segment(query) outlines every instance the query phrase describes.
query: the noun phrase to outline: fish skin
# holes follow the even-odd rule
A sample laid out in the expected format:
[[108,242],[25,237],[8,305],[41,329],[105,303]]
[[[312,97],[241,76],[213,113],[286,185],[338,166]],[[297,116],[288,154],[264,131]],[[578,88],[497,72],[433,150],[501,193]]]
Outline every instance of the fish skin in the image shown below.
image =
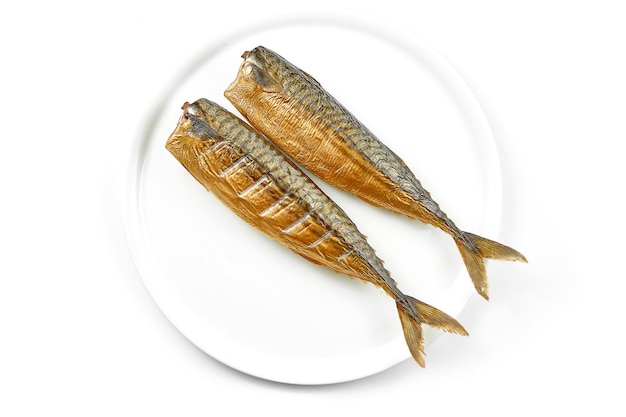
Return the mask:
[[384,208],[441,229],[452,236],[478,293],[488,300],[488,283],[484,259],[493,259],[528,262],[522,254],[507,246],[461,230],[443,211],[400,157],[384,144],[364,125],[320,85],[318,81],[270,49],[260,46],[242,54],[244,59],[235,79],[223,94],[251,124],[269,138],[288,155],[312,173],[337,188],[351,193],[372,205]]
[[445,331],[467,336],[466,330],[456,320],[439,310],[401,292],[365,238],[341,208],[334,203],[314,182],[270,141],[243,121],[217,104],[203,98],[191,104],[185,103],[182,114],[175,129],[166,142],[166,148],[192,175],[200,183],[240,217],[275,241],[312,262],[329,268],[339,273],[371,283],[381,288],[395,300],[407,345],[416,362],[424,367],[422,323]]

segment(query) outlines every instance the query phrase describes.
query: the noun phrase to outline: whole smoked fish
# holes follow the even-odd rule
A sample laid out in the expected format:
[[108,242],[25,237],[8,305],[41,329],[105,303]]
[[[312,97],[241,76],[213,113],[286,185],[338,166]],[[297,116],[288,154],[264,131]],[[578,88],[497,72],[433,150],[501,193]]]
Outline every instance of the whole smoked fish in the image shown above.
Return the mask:
[[344,212],[305,174],[264,136],[237,117],[218,105],[204,98],[190,104],[185,102],[182,114],[174,131],[166,142],[166,148],[199,182],[241,218],[274,240],[314,263],[330,268],[335,271],[373,284],[381,288],[395,300],[407,345],[416,362],[424,367],[422,323],[449,332],[466,335],[466,331],[456,320],[439,310],[401,292],[366,239]]
[[265,135],[294,160],[323,180],[340,189],[347,191],[372,204],[440,228],[453,237],[475,287],[479,294],[488,300],[488,285],[484,258],[512,261],[527,261],[522,254],[507,246],[461,230],[446,215],[403,161],[335,99],[312,77],[269,49],[259,46],[242,54],[244,60],[234,80],[223,94],[253,126]]

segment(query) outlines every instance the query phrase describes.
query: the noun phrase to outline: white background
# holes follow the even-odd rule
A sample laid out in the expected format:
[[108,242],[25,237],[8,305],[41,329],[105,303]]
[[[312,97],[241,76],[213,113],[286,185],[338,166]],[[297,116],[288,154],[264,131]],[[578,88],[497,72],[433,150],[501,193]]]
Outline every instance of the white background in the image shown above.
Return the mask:
[[525,1],[521,2],[474,1],[406,2],[392,1],[338,8],[335,1],[316,1],[315,10],[339,10],[382,19],[410,31],[446,56],[474,92],[489,119],[498,146],[503,170],[504,208],[500,240],[513,243],[529,258],[529,265],[489,264],[492,302],[473,297],[458,319],[473,325],[470,338],[442,338],[428,347],[426,370],[408,361],[380,374],[345,384],[311,387],[282,385],[249,377],[216,362],[186,340],[159,311],[142,284],[127,247],[122,219],[123,185],[130,150],[148,110],[186,62],[215,36],[265,17],[294,10],[293,2],[226,2],[216,5],[207,1],[161,2],[4,2],[0,9],[0,116],[2,120],[0,166],[0,415],[241,415],[249,413],[285,416],[368,412],[449,415],[475,412],[484,415],[546,415],[576,411],[596,415],[622,415],[625,365],[623,336],[624,256],[624,142],[626,138],[626,12],[618,2]]

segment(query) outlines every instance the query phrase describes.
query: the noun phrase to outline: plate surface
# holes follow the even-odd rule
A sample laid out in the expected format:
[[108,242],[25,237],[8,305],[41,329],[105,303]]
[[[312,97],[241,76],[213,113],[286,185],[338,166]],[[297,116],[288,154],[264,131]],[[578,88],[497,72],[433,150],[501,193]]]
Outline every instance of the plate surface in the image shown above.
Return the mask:
[[[409,358],[394,302],[379,289],[323,269],[296,256],[245,224],[195,181],[163,147],[180,116],[182,103],[206,97],[237,113],[222,93],[235,77],[243,52],[261,44],[271,48],[313,76],[405,161],[448,214],[462,229],[496,239],[501,209],[500,169],[495,143],[483,112],[464,82],[443,57],[426,44],[392,27],[354,17],[310,15],[269,20],[216,40],[200,50],[149,115],[131,156],[124,213],[129,244],[139,273],[155,302],[182,334],[210,356],[238,370],[264,379],[293,384],[321,384],[348,381],[377,373]],[[313,178],[354,219],[403,291],[456,316],[474,291],[453,241],[438,229],[374,208]],[[430,344],[439,334],[426,327],[426,344]],[[470,332],[472,323],[463,323]]]

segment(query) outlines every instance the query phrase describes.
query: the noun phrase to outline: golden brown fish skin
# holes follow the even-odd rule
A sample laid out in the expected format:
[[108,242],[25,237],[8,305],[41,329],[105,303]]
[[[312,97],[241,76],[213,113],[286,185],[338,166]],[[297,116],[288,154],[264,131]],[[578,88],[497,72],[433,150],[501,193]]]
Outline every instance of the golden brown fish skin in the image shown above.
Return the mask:
[[431,197],[405,163],[335,99],[312,77],[269,49],[260,46],[243,54],[244,60],[235,79],[225,92],[225,96],[248,120],[256,128],[268,137],[297,162],[331,185],[354,194],[372,205],[385,208],[442,229],[454,238],[477,291],[484,297],[488,298],[487,276],[483,258],[506,260],[526,261],[523,255],[511,248],[463,231],[454,224]]
[[208,190],[213,193],[236,214],[274,240],[310,261],[330,268],[337,272],[372,283],[381,288],[395,300],[409,350],[419,364],[424,367],[422,323],[450,332],[466,335],[465,329],[454,319],[433,307],[402,293],[367,241],[347,215],[292,162],[288,159],[269,140],[238,118],[218,105],[205,99],[201,99],[192,104],[185,103],[183,113],[175,130],[167,140],[166,147],[181,164]]

